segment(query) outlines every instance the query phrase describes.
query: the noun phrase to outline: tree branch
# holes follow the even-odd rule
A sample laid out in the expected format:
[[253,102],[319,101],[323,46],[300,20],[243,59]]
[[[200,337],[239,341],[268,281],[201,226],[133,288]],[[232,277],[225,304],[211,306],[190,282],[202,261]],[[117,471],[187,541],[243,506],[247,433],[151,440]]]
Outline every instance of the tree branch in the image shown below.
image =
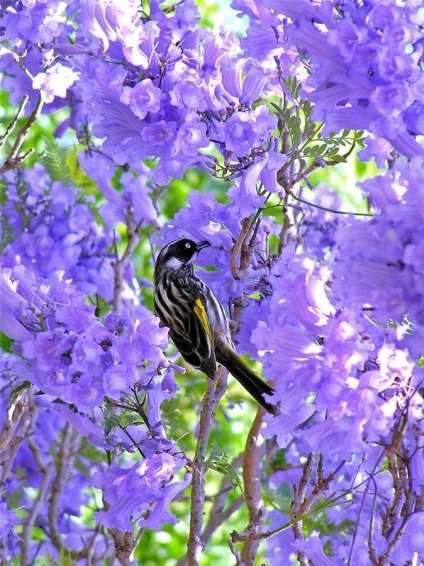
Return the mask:
[[62,536],[58,529],[58,517],[60,501],[60,497],[67,479],[69,472],[72,467],[77,451],[77,447],[73,445],[72,438],[73,428],[67,423],[63,429],[61,443],[57,454],[56,469],[56,473],[51,488],[51,494],[49,503],[48,514],[49,533],[52,543],[59,551],[63,550],[67,554],[75,561],[87,558],[91,544],[86,545],[79,552],[68,548],[63,545]]
[[[26,122],[16,135],[16,139],[3,164],[0,168],[0,175],[22,163],[35,149],[32,148],[24,154],[19,154],[20,149],[32,126],[33,126],[41,112],[44,102],[40,94],[39,99],[35,108]],[[6,136],[8,136],[15,127],[20,116],[27,103],[24,97],[14,119],[1,138],[1,146],[5,143]]]
[[[261,465],[264,453],[264,449],[265,445],[260,433],[262,425],[263,417],[265,410],[259,406],[247,438],[243,464],[243,473],[245,500],[249,514],[249,524],[252,535],[262,531],[266,516],[266,512],[262,497],[262,492],[260,479],[261,471]],[[259,546],[259,540],[256,536],[251,538],[247,538],[244,544],[241,555],[242,562],[247,566],[253,565]]]
[[[219,493],[212,498],[213,503],[208,515],[208,521],[203,530],[201,538],[203,548],[207,546],[208,541],[217,529],[241,507],[244,501],[242,497],[239,497],[231,503],[228,507],[224,508],[226,498],[228,492],[231,488],[227,478],[224,475]],[[183,556],[176,562],[175,566],[187,566],[188,564],[187,556]],[[232,466],[236,467],[236,463],[234,461]]]
[[52,463],[45,463],[38,448],[32,439],[28,439],[28,443],[31,451],[36,461],[43,476],[36,498],[23,525],[23,531],[21,537],[21,562],[22,566],[26,566],[30,564],[29,557],[29,552],[32,530],[39,513],[43,505],[46,501],[48,497],[50,487],[51,479],[54,473],[54,467]]
[[[209,518],[202,534],[202,541],[205,547],[210,538],[217,528],[221,526],[223,522],[233,515],[243,504],[243,498],[239,497],[235,500],[224,510],[225,501],[230,485],[228,479],[224,476],[222,480],[219,493],[214,497],[212,507],[209,513]],[[236,469],[240,466],[242,460],[242,456],[238,456],[232,463],[232,467]]]
[[29,95],[25,94],[22,99],[22,100],[14,117],[10,123],[7,127],[4,133],[0,137],[0,149],[6,143],[8,136],[12,133],[16,126],[18,121],[21,117],[24,111],[29,100]]
[[[291,507],[291,520],[293,521],[292,528],[295,539],[304,541],[303,524],[302,518],[309,514],[313,504],[323,492],[328,490],[331,482],[335,479],[340,470],[345,464],[344,460],[339,464],[333,472],[326,477],[323,476],[321,466],[321,455],[318,464],[318,480],[310,495],[306,496],[307,489],[310,483],[316,458],[312,453],[310,453],[303,467],[303,472],[298,485],[293,485],[294,495]],[[300,564],[303,566],[310,566],[310,561],[305,551],[299,551],[297,556]]]
[[244,280],[247,275],[247,271],[250,266],[253,249],[247,242],[247,239],[252,229],[252,222],[253,216],[244,219],[242,223],[242,228],[232,249],[230,255],[230,270],[235,280]]
[[203,399],[199,427],[199,435],[196,450],[195,458],[192,464],[193,470],[191,497],[191,509],[189,537],[187,547],[187,559],[189,566],[198,566],[201,553],[204,547],[204,542],[201,537],[203,521],[205,492],[204,463],[206,459],[208,445],[210,434],[213,424],[213,413],[226,388],[226,381],[227,371],[222,365],[217,372],[215,380],[207,378],[207,390]]
[[0,436],[0,454],[2,454],[8,447],[18,426],[25,409],[25,404],[27,396],[27,390],[23,390],[12,396],[10,399],[6,417],[6,421],[2,432]]
[[121,300],[123,288],[123,276],[124,270],[130,260],[132,255],[140,240],[139,225],[135,225],[132,210],[128,206],[126,213],[126,217],[127,221],[126,225],[127,229],[127,245],[121,258],[118,258],[118,254],[116,254],[117,258],[112,264],[114,271],[114,286],[113,309],[115,313],[119,314],[121,310]]
[[119,563],[123,566],[129,566],[133,563],[130,556],[134,549],[134,539],[132,531],[122,532],[116,529],[110,529],[109,532],[112,535],[114,542],[116,557]]

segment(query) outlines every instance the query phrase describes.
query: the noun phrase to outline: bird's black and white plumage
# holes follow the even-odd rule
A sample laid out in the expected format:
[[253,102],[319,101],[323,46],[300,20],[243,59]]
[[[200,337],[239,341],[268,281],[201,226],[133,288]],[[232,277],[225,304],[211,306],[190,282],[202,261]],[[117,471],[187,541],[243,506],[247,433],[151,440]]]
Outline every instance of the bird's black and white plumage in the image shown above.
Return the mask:
[[276,414],[276,407],[264,399],[263,394],[273,396],[273,389],[266,383],[236,354],[231,337],[229,322],[223,307],[210,288],[194,273],[193,263],[199,252],[210,245],[208,241],[196,242],[189,239],[181,239],[167,244],[161,251],[155,264],[154,283],[154,295],[155,311],[162,324],[170,328],[170,336],[185,360],[194,367],[200,369],[209,377],[213,379],[216,373],[217,362],[223,365],[268,412]]

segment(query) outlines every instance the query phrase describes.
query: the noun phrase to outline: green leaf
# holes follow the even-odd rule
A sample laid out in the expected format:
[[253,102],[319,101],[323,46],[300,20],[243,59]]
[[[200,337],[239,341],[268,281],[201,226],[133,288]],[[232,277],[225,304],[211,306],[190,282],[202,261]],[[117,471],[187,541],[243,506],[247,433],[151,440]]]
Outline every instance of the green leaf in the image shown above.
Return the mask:
[[271,101],[269,101],[269,104],[276,110],[277,114],[281,117],[284,122],[285,119],[285,112],[287,112],[280,107],[280,106],[275,103]]
[[105,436],[106,438],[113,428],[120,428],[124,429],[130,426],[145,424],[140,421],[138,414],[131,411],[125,411],[125,410],[118,414],[112,413],[109,408],[103,410],[105,417],[104,426]]
[[46,556],[42,559],[41,566],[76,566],[76,562],[72,559],[66,551],[62,548],[60,551],[59,559],[57,561],[54,557],[53,558],[47,550]]
[[70,182],[69,173],[66,166],[66,157],[68,150],[60,147],[56,141],[49,138],[44,138],[44,144],[45,146],[43,151],[39,157],[39,160],[45,168],[52,180],[53,181],[60,181],[61,183],[69,186]]
[[13,396],[17,394],[19,392],[28,388],[33,384],[27,380],[26,380],[12,390],[11,396]]
[[214,470],[226,477],[235,492],[238,487],[242,493],[242,483],[240,478],[228,460],[227,454],[225,450],[220,448],[215,441],[209,457],[204,463],[204,467]]
[[331,160],[337,163],[345,163],[347,162],[345,158],[341,155],[336,155],[332,157]]

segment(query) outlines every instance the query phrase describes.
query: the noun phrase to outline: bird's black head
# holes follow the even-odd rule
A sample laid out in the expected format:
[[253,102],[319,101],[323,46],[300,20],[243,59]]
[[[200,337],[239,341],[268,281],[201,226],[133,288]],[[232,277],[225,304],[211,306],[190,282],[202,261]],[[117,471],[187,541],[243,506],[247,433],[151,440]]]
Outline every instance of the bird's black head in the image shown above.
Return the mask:
[[161,251],[157,259],[156,265],[165,266],[169,268],[178,269],[184,266],[191,265],[196,257],[199,251],[211,244],[207,241],[195,242],[189,239],[182,239],[180,240],[174,241],[166,245]]

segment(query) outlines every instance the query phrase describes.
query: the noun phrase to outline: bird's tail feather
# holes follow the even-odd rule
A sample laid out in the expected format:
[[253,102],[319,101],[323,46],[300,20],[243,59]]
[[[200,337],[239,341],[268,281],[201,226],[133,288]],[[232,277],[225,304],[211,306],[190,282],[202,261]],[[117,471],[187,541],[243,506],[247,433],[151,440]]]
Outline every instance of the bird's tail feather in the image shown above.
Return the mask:
[[217,361],[225,367],[241,384],[252,397],[270,413],[275,415],[277,411],[276,407],[264,399],[263,394],[273,396],[274,390],[255,373],[249,367],[233,350],[221,342],[216,349]]

